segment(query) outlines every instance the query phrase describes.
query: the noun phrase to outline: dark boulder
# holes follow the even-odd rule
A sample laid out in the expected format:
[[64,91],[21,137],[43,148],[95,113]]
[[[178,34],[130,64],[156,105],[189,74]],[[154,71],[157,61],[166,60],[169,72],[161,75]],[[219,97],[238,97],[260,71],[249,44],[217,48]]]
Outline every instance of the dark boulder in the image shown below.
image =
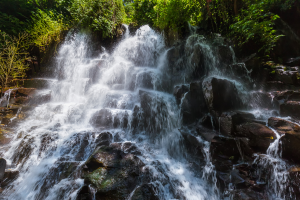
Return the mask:
[[142,186],[138,186],[135,190],[133,194],[130,199],[133,200],[159,200],[159,198],[154,189],[152,185],[150,184],[143,184]]
[[190,83],[190,89],[184,96],[181,102],[181,110],[183,117],[183,123],[185,124],[189,124],[195,122],[195,121],[203,116],[208,111],[202,90],[202,83],[199,81],[195,82]]
[[234,138],[228,137],[216,136],[211,140],[210,150],[212,158],[212,161],[215,166],[217,171],[224,172],[228,172],[232,170],[232,166],[238,162],[238,160],[249,160],[254,152],[249,146],[248,142],[250,141],[246,138]]
[[113,137],[111,133],[109,132],[101,132],[103,133],[99,133],[101,134],[97,137],[96,142],[98,146],[104,145],[107,146],[112,142]]
[[248,107],[252,109],[257,109],[261,108],[268,109],[279,109],[279,103],[277,99],[272,96],[272,94],[267,92],[259,91],[253,91],[250,93],[250,97],[248,103]]
[[178,108],[174,99],[172,96],[163,95],[159,93],[149,91],[139,90],[140,104],[140,108],[135,107],[137,113],[134,112],[134,118],[136,117],[136,113],[139,117],[138,122],[138,127],[142,130],[146,130],[150,135],[150,137],[156,137],[162,130],[170,128],[170,125],[176,123],[178,118],[170,117],[169,113],[171,112],[174,114],[176,114]]
[[300,168],[298,167],[294,167],[289,170],[289,179],[290,187],[293,189],[290,191],[293,191],[292,194],[295,200],[296,199],[300,199],[300,187],[299,189],[300,181]]
[[298,80],[297,78],[299,75],[297,71],[286,71],[283,69],[277,69],[276,71],[275,69],[274,80],[275,81],[279,81],[285,84],[296,85],[298,84]]
[[285,135],[280,138],[280,140],[282,144],[282,158],[289,160],[295,163],[300,164],[300,156],[299,158],[300,152],[299,146],[300,142],[300,126],[297,124],[290,122],[286,120],[275,118],[274,119],[273,117],[269,119],[269,125],[275,129],[279,134],[283,134]]
[[174,89],[173,95],[175,96],[177,104],[179,105],[180,104],[182,99],[184,96],[189,90],[189,85],[177,85],[179,86],[175,86]]
[[4,188],[5,188],[16,179],[19,175],[19,171],[6,170],[1,183],[1,187]]
[[112,126],[112,114],[110,110],[108,109],[100,109],[102,110],[95,112],[90,121],[90,124],[95,127],[108,127]]
[[2,158],[0,158],[0,181],[3,180],[4,174],[5,174],[6,164],[6,160]]
[[248,123],[244,123],[237,126],[236,127],[234,132],[233,135],[237,137],[244,137],[249,138],[249,146],[256,152],[260,152],[265,153],[271,143],[276,139],[276,135],[271,129],[264,125],[259,123],[253,122],[246,122]]
[[204,80],[202,85],[203,89],[204,96],[208,107],[210,111],[226,111],[239,109],[243,107],[243,103],[236,87],[234,83],[228,80],[214,77],[211,77]]
[[214,122],[215,126],[220,133],[227,136],[231,136],[235,135],[233,133],[235,130],[236,126],[237,126],[243,123],[256,121],[255,120],[255,118],[253,114],[245,112],[237,111],[236,112],[233,111],[229,112],[224,112],[218,115],[218,113],[215,113],[214,116]]
[[283,116],[288,116],[292,117],[296,119],[300,119],[300,101],[288,101],[280,105],[280,115]]
[[[96,200],[123,199],[127,199],[132,192],[136,192],[137,188],[142,182],[147,184],[147,176],[146,172],[141,169],[145,166],[142,161],[131,153],[125,153],[122,149],[122,144],[118,143],[113,143],[109,146],[102,146],[95,151],[90,158],[86,161],[82,176],[84,179],[85,186],[93,187]],[[141,191],[142,195],[145,198],[147,195],[147,189]],[[82,194],[85,193],[85,196],[89,196],[90,191],[85,191],[78,194]]]

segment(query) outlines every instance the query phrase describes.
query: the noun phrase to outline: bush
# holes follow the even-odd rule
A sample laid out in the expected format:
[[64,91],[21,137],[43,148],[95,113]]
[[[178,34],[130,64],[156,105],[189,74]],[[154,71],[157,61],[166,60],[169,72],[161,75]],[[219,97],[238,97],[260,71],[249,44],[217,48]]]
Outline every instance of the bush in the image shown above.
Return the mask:
[[125,17],[125,12],[122,0],[75,0],[69,10],[75,22],[80,23],[84,27],[88,27],[94,31],[101,31],[103,39],[104,38],[108,37],[112,37],[118,34],[118,28],[122,23]]

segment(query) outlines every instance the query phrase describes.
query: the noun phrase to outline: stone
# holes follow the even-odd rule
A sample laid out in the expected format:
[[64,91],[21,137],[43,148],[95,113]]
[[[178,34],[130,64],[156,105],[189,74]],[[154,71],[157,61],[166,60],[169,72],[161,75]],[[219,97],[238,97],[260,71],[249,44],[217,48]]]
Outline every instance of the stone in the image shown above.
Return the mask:
[[204,96],[208,107],[210,111],[218,111],[220,112],[232,110],[236,110],[242,108],[243,104],[241,99],[239,96],[238,91],[234,83],[225,79],[222,79],[214,77],[210,77],[210,78],[205,79],[202,84]]
[[216,112],[214,115],[214,123],[217,130],[222,134],[226,136],[233,136],[233,131],[234,131],[236,126],[242,124],[242,123],[251,122],[255,121],[255,118],[253,114],[245,112],[237,111],[236,112],[232,111],[230,112],[224,112],[218,115],[217,114]]
[[103,146],[101,145],[108,146],[112,141],[113,137],[111,133],[109,132],[103,132],[101,133],[100,133],[96,140],[97,146]]
[[19,171],[7,170],[6,170],[4,175],[3,177],[3,181],[1,183],[1,187],[4,188],[5,188],[16,179],[19,175]]
[[[174,123],[174,118],[169,117],[169,113],[172,112],[177,113],[177,108],[176,103],[171,96],[166,96],[156,92],[147,91],[143,90],[139,90],[140,103],[140,107],[138,113],[139,118],[138,123],[140,130],[145,130],[152,137],[158,136],[160,132],[170,124]],[[135,110],[134,113],[135,116]]]
[[189,85],[177,85],[179,86],[175,86],[174,89],[173,95],[175,96],[177,104],[179,105],[180,104],[182,99],[184,96],[189,90]]
[[300,101],[288,101],[280,105],[280,115],[284,117],[289,116],[296,119],[300,119]]
[[100,109],[102,110],[98,111],[95,113],[94,114],[90,121],[90,124],[95,127],[108,127],[112,126],[112,120],[113,120],[111,111],[108,109]]
[[27,79],[23,81],[24,85],[23,83],[24,88],[31,88],[44,89],[48,87],[48,80],[42,79]]
[[2,158],[0,158],[0,181],[3,180],[5,172],[6,166],[6,160]]
[[181,110],[183,117],[183,123],[185,124],[189,124],[195,122],[195,121],[203,116],[208,111],[202,90],[202,83],[199,81],[195,82],[190,83],[190,88],[189,90],[184,96],[181,102]]
[[300,66],[300,57],[296,57],[294,58],[289,58],[286,62],[287,65],[292,66]]
[[[83,170],[82,177],[84,181],[85,186],[88,186],[94,188],[95,200],[123,199],[127,199],[132,192],[142,183],[147,184],[147,173],[143,170],[142,170],[145,165],[143,163],[139,158],[130,153],[126,153],[122,151],[122,144],[118,143],[113,143],[109,146],[102,146],[99,148],[97,148],[90,158],[85,163],[86,166]],[[86,189],[87,190],[83,192],[79,192],[79,194],[85,194],[85,196],[89,196],[87,195],[92,193]],[[149,189],[145,188],[146,195]],[[142,190],[141,194],[145,194]]]
[[270,93],[261,91],[254,91],[250,93],[250,97],[248,103],[248,107],[252,109],[261,109],[259,108],[268,109],[279,109],[279,103],[277,99]]
[[45,91],[36,91],[36,92],[29,100],[29,102],[28,100],[30,106],[35,106],[49,102],[51,99],[51,91],[49,90]]
[[285,84],[296,85],[297,85],[298,81],[297,76],[298,78],[298,74],[299,75],[297,71],[286,71],[283,69],[278,69],[276,70],[275,71],[275,72],[273,80],[275,81],[279,81]]
[[213,164],[215,165],[217,171],[226,172],[228,172],[232,170],[233,163],[234,164],[238,162],[238,161],[243,159],[246,160],[250,157],[251,158],[254,152],[247,142],[250,141],[246,138],[240,138],[224,137],[216,135],[211,141],[210,150]]
[[270,144],[276,139],[276,135],[271,129],[264,125],[259,123],[253,122],[246,122],[248,123],[244,123],[237,126],[236,127],[234,132],[233,135],[237,137],[244,137],[249,138],[249,146],[256,152],[260,152],[265,153],[267,150]]
[[159,198],[155,191],[153,187],[153,185],[149,184],[143,184],[142,186],[138,186],[135,190],[133,194],[130,199],[133,200],[159,200]]
[[282,158],[286,159],[293,162],[297,164],[300,164],[300,156],[299,158],[300,152],[299,146],[300,142],[300,126],[297,124],[281,119],[272,117],[267,121],[269,121],[269,125],[273,128],[280,134],[284,134],[280,139],[280,140],[282,144],[281,146],[282,150]]

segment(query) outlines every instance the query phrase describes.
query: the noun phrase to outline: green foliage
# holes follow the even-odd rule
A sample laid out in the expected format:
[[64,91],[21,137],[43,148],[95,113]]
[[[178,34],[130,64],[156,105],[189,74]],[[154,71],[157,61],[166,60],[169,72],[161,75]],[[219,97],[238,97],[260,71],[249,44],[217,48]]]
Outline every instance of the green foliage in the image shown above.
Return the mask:
[[28,68],[28,66],[25,62],[28,56],[28,54],[26,51],[27,46],[26,45],[26,40],[28,39],[28,35],[26,34],[21,34],[16,37],[12,37],[2,32],[1,34],[2,42],[3,42],[0,50],[0,80],[2,89],[4,85],[7,86],[8,81],[10,77],[15,78],[23,78],[27,75],[25,73]]
[[138,25],[143,25],[148,24],[151,26],[153,25],[155,20],[157,16],[157,14],[154,8],[157,4],[157,0],[135,0],[133,4],[134,11],[133,22],[137,24]]
[[242,45],[250,40],[259,42],[261,47],[258,51],[264,51],[265,53],[269,53],[275,45],[277,41],[281,35],[277,35],[274,29],[275,20],[279,18],[279,16],[272,13],[264,9],[266,6],[266,2],[261,2],[259,3],[250,5],[247,9],[244,9],[240,15],[235,18],[237,22],[231,25],[232,33],[238,40],[240,45]]
[[204,5],[204,4],[197,0],[157,0],[157,4],[154,8],[155,12],[157,13],[157,17],[154,21],[155,26],[156,26],[162,29],[166,28],[170,28],[174,30],[175,30],[182,27],[184,23],[185,22],[189,22],[193,25],[196,25],[202,18],[202,14],[201,10]]
[[39,47],[41,51],[46,51],[46,49],[52,42],[56,42],[60,41],[62,31],[66,30],[69,26],[63,22],[63,17],[62,15],[58,15],[54,16],[53,12],[51,12],[51,11],[47,13],[41,10],[36,11],[38,12],[33,13],[32,19],[33,25],[31,29],[30,28],[31,43],[32,43]]
[[69,10],[71,14],[75,21],[75,22],[79,23],[84,27],[88,27],[95,31],[100,31],[103,38],[110,37],[117,34],[118,28],[122,23],[125,17],[125,12],[122,0],[74,0],[73,4]]

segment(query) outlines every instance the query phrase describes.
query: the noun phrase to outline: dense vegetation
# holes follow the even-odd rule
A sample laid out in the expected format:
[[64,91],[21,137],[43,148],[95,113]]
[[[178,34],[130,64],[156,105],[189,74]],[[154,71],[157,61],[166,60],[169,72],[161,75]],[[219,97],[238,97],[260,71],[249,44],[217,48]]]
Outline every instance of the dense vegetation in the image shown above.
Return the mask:
[[[288,10],[297,0],[191,0],[89,0],[0,0],[0,42],[1,84],[6,85],[8,81],[8,77],[16,78],[25,76],[28,60],[36,58],[30,52],[33,47],[37,47],[40,52],[46,52],[51,45],[59,43],[65,30],[75,27],[79,27],[86,28],[98,33],[103,39],[115,37],[122,34],[121,24],[125,23],[137,26],[148,24],[161,31],[170,32],[176,32],[180,38],[183,34],[182,29],[186,27],[187,21],[190,25],[202,27],[211,32],[217,32],[232,38],[235,40],[237,44],[242,45],[250,41],[255,41],[259,47],[258,51],[262,51],[264,55],[268,55],[281,35],[277,33],[274,27],[274,23],[280,17],[272,10]],[[3,70],[6,67],[11,69],[6,71],[5,76]],[[11,56],[11,51],[15,51],[15,56]],[[6,63],[15,63],[11,67]]]

